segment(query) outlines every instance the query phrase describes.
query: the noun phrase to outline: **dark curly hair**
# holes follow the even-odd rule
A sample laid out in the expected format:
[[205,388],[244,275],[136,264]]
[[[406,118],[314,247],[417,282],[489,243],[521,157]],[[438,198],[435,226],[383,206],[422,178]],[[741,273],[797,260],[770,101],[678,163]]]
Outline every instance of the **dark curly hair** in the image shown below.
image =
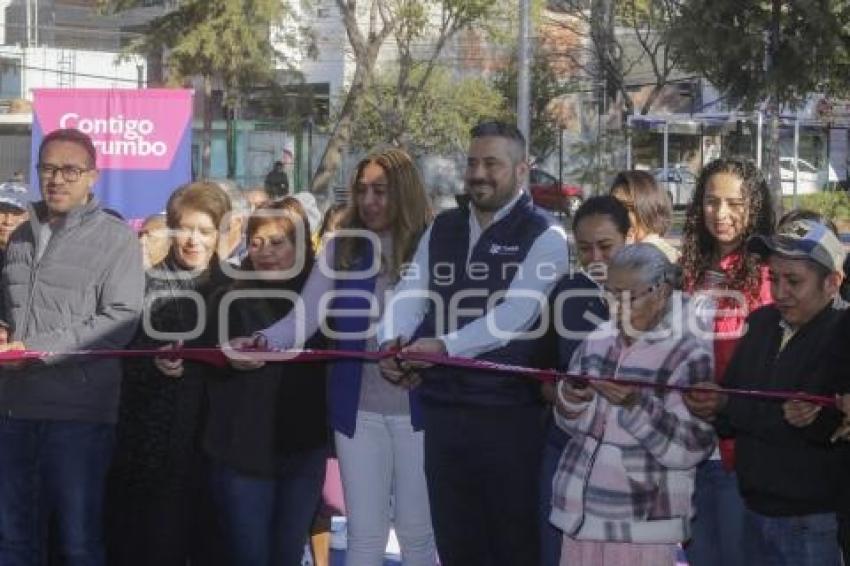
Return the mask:
[[[682,238],[682,254],[680,262],[684,272],[684,287],[687,292],[699,287],[706,273],[719,258],[719,250],[715,239],[706,228],[703,206],[707,183],[712,176],[719,173],[727,173],[742,179],[742,191],[748,212],[741,245],[754,234],[771,235],[774,231],[775,218],[773,208],[773,201],[767,182],[758,167],[750,161],[727,158],[723,158],[712,161],[704,167],[699,176],[693,198],[688,207]],[[742,292],[753,300],[757,299],[761,281],[761,260],[756,256],[745,253],[727,278],[726,288]]]

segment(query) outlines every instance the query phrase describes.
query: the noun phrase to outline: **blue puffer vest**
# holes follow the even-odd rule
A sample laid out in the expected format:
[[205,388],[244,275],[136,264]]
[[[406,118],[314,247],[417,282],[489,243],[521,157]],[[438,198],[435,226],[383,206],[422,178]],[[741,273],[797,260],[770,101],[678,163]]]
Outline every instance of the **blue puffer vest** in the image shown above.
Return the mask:
[[[351,438],[355,434],[356,418],[360,396],[363,362],[355,360],[343,360],[332,363],[328,385],[328,410],[331,427]],[[350,279],[336,279],[335,290],[339,292],[330,303],[330,308],[335,311],[344,310],[352,314],[362,310],[362,317],[351,314],[331,320],[331,326],[337,333],[353,335],[365,332],[369,327],[370,302],[363,296],[353,296],[345,292],[373,293],[375,288],[376,276]],[[367,241],[363,253],[352,268],[353,271],[368,272],[371,268],[374,256],[371,244]],[[334,345],[338,349],[348,351],[363,351],[366,347],[366,339],[355,339],[337,338]],[[415,390],[410,393],[410,409],[412,426],[417,430],[422,428],[418,398],[418,394]]]
[[[523,273],[520,266],[537,238],[552,225],[554,218],[534,207],[529,197],[524,194],[505,217],[487,227],[474,247],[467,267],[469,243],[469,210],[462,208],[450,210],[438,216],[432,228],[429,246],[429,290],[441,297],[441,313],[437,312],[434,302],[415,335],[433,337],[465,326],[486,312],[491,296],[508,289],[515,275],[519,277],[535,276],[534,272]],[[452,404],[493,405],[497,406],[537,404],[541,401],[537,382],[517,376],[439,367],[424,372],[424,381],[419,390],[424,401]],[[541,367],[547,357],[545,338],[527,339],[520,337],[503,347],[480,355],[479,359],[502,363],[536,367]],[[452,299],[462,292],[470,294],[452,304]],[[442,319],[441,329],[436,322]],[[529,328],[537,329],[536,323]]]

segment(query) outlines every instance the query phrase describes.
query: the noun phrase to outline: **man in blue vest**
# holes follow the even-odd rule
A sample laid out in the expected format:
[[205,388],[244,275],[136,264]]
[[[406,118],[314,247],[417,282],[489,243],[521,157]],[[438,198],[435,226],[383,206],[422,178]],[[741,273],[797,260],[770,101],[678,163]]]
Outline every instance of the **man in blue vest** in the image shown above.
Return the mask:
[[[405,351],[434,353],[528,366],[541,366],[552,352],[541,347],[548,322],[547,296],[568,267],[568,249],[564,230],[546,213],[536,208],[524,188],[528,171],[524,138],[515,126],[488,121],[473,128],[465,175],[465,189],[470,205],[441,213],[422,237],[407,275],[398,284],[377,335],[384,348],[406,343]],[[443,565],[536,565],[539,553],[537,512],[540,458],[543,439],[543,407],[538,384],[520,376],[387,360],[381,364],[385,376],[392,381],[410,380],[411,372],[422,376],[417,392],[421,399],[425,434],[425,470],[439,555]]]

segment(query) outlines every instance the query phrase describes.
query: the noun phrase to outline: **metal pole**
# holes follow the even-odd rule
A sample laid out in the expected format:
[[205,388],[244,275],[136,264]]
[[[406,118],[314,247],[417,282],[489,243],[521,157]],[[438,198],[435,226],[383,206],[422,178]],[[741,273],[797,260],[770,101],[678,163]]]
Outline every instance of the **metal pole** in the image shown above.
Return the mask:
[[529,43],[530,0],[519,0],[519,17],[518,58],[517,126],[526,139],[526,152],[527,154],[530,140],[530,73],[531,57]]
[[756,166],[760,169],[762,165],[762,151],[763,153],[762,144],[763,116],[763,115],[760,109],[757,113],[757,123],[756,146]]
[[564,140],[564,133],[562,128],[559,128],[559,152],[558,159],[559,163],[558,168],[558,173],[559,185],[563,185],[563,162],[564,154],[563,150]]
[[626,169],[631,171],[632,167],[632,137],[631,132],[632,120],[633,116],[629,115],[627,118],[626,133],[627,133],[626,156]]
[[798,161],[799,157],[799,138],[800,134],[799,119],[799,114],[796,114],[794,122],[794,133],[793,154],[794,158],[793,165],[793,186],[792,209],[798,209],[798,183],[799,165]]
[[24,44],[27,48],[31,46],[31,41],[32,7],[31,0],[26,0],[26,10],[25,15],[26,19],[25,28],[25,39]]
[[601,184],[601,146],[602,142],[601,135],[602,128],[601,124],[602,118],[602,114],[601,103],[597,103],[597,120],[596,143],[596,190],[595,194],[597,195],[601,194],[602,189]]
[[665,182],[668,178],[668,162],[669,140],[669,124],[665,119],[664,123],[663,134],[663,164],[664,176]]
[[311,114],[307,119],[307,180],[308,184],[311,183],[313,174],[313,156],[312,152],[313,142],[313,118]]

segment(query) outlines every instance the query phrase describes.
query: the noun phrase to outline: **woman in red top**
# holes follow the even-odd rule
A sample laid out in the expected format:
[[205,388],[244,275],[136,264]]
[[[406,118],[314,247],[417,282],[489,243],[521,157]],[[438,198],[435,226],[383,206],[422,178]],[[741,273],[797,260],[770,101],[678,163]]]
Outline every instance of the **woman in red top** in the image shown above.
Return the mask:
[[[771,235],[774,230],[774,215],[769,187],[759,169],[752,162],[729,159],[718,159],[708,164],[700,174],[693,199],[688,209],[682,239],[682,256],[680,261],[684,272],[684,289],[712,307],[715,366],[715,379],[720,382],[740,336],[743,324],[748,314],[762,305],[772,302],[767,267],[757,256],[746,253],[744,246],[748,238],[755,234]],[[749,538],[746,533],[745,508],[739,493],[734,472],[733,443],[722,440],[719,451],[698,468],[695,495],[696,515],[692,527],[692,538],[686,550],[690,566],[735,566],[749,563],[745,550]]]

